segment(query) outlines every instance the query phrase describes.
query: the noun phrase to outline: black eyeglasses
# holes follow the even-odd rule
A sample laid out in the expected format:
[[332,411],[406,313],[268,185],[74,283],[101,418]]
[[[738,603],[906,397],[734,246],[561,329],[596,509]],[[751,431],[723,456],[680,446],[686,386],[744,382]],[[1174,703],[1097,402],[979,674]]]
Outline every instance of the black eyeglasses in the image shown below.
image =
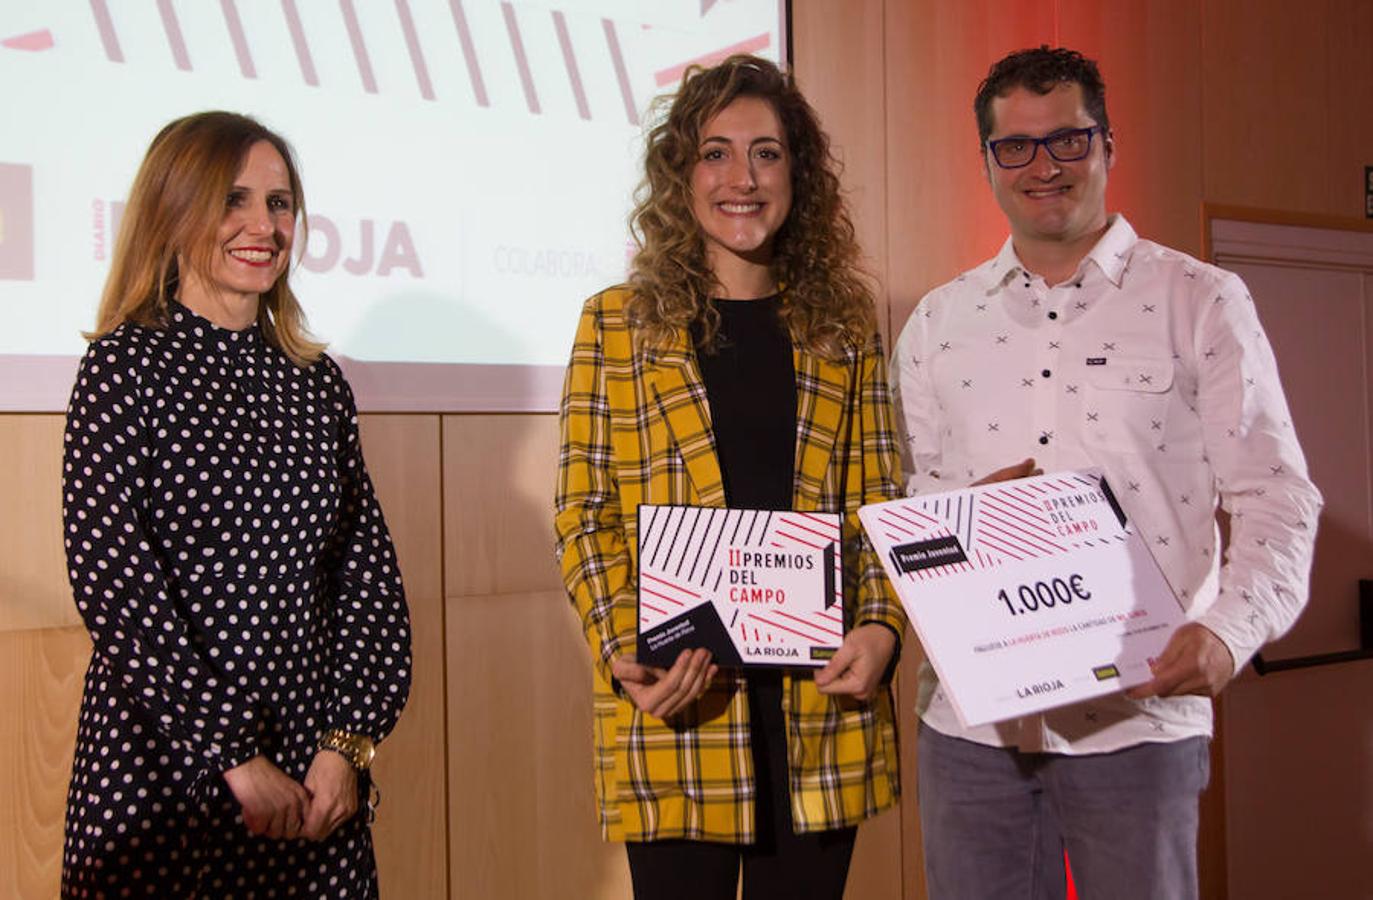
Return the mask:
[[1090,153],[1093,134],[1103,131],[1100,125],[1092,127],[1059,131],[1042,138],[1020,137],[1010,137],[986,142],[986,146],[999,166],[1006,169],[1024,167],[1032,162],[1042,145],[1051,157],[1058,162],[1080,161]]

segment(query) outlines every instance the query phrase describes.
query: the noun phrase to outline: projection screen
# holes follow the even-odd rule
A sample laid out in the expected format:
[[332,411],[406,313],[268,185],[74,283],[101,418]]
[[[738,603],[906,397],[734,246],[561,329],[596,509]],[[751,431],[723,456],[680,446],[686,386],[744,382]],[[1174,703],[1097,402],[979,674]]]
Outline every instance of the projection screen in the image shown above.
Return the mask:
[[253,115],[291,140],[300,159],[310,232],[292,278],[313,330],[344,365],[364,410],[554,410],[578,312],[585,297],[623,279],[632,251],[626,221],[639,172],[643,130],[654,97],[674,90],[686,65],[747,51],[780,62],[787,56],[786,0],[55,0],[43,4],[0,0],[0,78],[5,97],[0,132],[0,296],[11,313],[0,333],[0,411],[63,410],[104,279],[129,184],[152,136],[172,118],[210,108]]

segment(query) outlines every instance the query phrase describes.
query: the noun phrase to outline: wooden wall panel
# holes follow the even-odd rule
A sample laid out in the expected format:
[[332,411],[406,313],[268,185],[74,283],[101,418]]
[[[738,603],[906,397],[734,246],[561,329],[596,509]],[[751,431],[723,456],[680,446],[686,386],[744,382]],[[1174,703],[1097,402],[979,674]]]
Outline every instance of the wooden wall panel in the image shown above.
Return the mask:
[[0,564],[0,734],[0,851],[0,897],[55,897],[60,878],[63,821],[83,680],[90,654],[90,642],[72,600],[66,576],[60,517],[60,481],[63,420],[62,415],[0,415]]
[[555,559],[552,498],[555,486],[558,434],[556,415],[445,415],[443,422],[445,505],[445,588],[447,596],[550,590],[562,586]]
[[360,416],[360,429],[365,459],[398,554],[407,595],[441,597],[443,589],[442,526],[442,471],[440,437],[441,416],[436,415],[373,414]]
[[990,192],[981,164],[972,104],[976,89],[992,62],[1009,52],[1054,38],[1055,4],[1049,0],[1027,0],[1011,4],[996,2],[944,2],[940,0],[892,1],[885,5],[886,114],[887,122],[888,287],[893,331],[898,334],[915,305],[927,291],[995,253],[1006,235],[1004,220]]
[[436,415],[367,415],[360,418],[364,454],[397,551],[411,616],[413,663],[412,688],[408,705],[397,727],[380,749],[374,773],[383,798],[374,832],[380,880],[385,896],[421,899],[447,897],[447,804],[445,771],[446,711],[445,706],[441,496],[440,417]]
[[593,795],[590,657],[564,591],[553,591],[449,597],[447,602],[451,883],[453,900],[502,898],[611,900],[630,896],[623,846],[600,840]]
[[1365,898],[1373,895],[1368,853],[1373,845],[1373,729],[1368,700],[1373,694],[1373,661],[1281,673],[1236,683],[1227,690],[1223,725],[1229,747],[1228,762],[1230,853],[1229,861],[1230,895],[1238,900],[1285,900],[1298,897]]
[[860,824],[844,896],[846,900],[900,900],[903,896],[903,860],[919,843],[918,833],[913,838],[904,833],[902,810],[898,806]]
[[1202,8],[1193,0],[1153,0],[1147,3],[1102,3],[1097,0],[1063,0],[1059,5],[1059,41],[1098,61],[1107,87],[1107,108],[1115,138],[1116,164],[1109,174],[1108,209],[1124,211],[1139,234],[1194,255],[1201,253],[1198,205],[1202,192],[1203,147],[1201,38]]
[[865,266],[882,287],[878,299],[880,321],[887,347],[892,339],[885,295],[887,257],[886,134],[885,58],[883,54],[884,0],[855,0],[845,4],[845,14],[837,17],[829,3],[797,3],[793,5],[794,67],[798,84],[821,118],[822,126],[830,136],[834,153],[843,165],[842,182],[859,241],[866,255]]
[[61,532],[61,463],[64,420],[63,415],[0,415],[0,493],[0,599],[0,630],[62,627],[81,624],[68,584]]
[[1322,167],[1328,193],[1322,212],[1359,218],[1364,216],[1364,166],[1373,165],[1373,117],[1367,113],[1373,108],[1373,45],[1373,4],[1363,0],[1328,0],[1329,15],[1326,21],[1328,82],[1326,101],[1329,107],[1325,145],[1326,165]]
[[923,837],[919,811],[919,791],[917,758],[919,720],[915,710],[918,693],[918,673],[924,659],[923,649],[912,628],[908,627],[903,642],[902,658],[896,673],[895,685],[901,751],[902,800],[900,810],[902,825],[902,897],[906,900],[924,900],[927,896],[923,850]]
[[1306,212],[1325,212],[1329,196],[1324,168],[1328,159],[1326,141],[1329,110],[1327,87],[1327,25],[1330,11],[1327,0],[1306,0],[1299,15],[1283,0],[1205,0],[1203,23],[1202,85],[1205,156],[1205,197],[1207,201]]
[[0,771],[0,875],[0,896],[16,898],[54,897],[58,894],[66,794],[70,777],[80,699],[91,646],[84,626],[20,631],[0,631]]

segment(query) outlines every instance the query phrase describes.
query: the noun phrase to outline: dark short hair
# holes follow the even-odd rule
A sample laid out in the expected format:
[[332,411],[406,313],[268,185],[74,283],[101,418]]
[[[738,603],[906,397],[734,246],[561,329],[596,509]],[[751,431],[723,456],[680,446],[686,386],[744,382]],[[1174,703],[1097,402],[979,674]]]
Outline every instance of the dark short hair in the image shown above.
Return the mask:
[[978,89],[974,103],[980,144],[985,144],[993,130],[992,101],[1017,87],[1023,87],[1042,95],[1048,93],[1061,83],[1074,83],[1081,86],[1084,107],[1088,115],[1107,133],[1110,129],[1106,107],[1105,86],[1096,63],[1073,49],[1041,47],[1017,51],[994,63]]

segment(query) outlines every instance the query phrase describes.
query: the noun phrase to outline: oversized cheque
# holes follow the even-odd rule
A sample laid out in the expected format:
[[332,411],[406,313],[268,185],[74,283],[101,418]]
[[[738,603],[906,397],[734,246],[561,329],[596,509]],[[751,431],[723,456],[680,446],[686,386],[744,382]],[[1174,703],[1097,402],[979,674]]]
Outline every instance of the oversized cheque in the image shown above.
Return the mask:
[[858,513],[961,720],[968,726],[994,722],[1120,690],[1150,680],[1149,660],[1160,653],[1174,629],[1184,621],[1183,611],[1145,545],[1097,470],[1051,474],[864,506]]

